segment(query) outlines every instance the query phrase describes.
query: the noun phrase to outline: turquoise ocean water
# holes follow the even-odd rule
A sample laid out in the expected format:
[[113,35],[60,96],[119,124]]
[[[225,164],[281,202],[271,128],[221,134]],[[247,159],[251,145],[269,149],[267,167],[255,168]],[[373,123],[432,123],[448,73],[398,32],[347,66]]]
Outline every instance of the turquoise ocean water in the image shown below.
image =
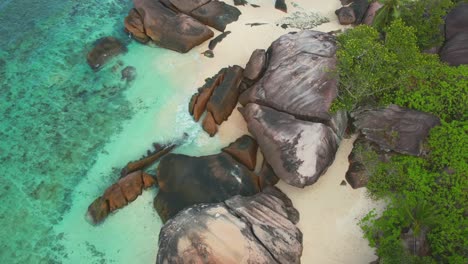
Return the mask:
[[[182,55],[158,48],[145,46],[130,40],[123,30],[123,19],[132,5],[132,0],[114,0],[64,1],[60,0],[0,0],[0,202],[0,263],[154,263],[157,247],[157,237],[161,223],[151,206],[156,190],[147,191],[132,204],[109,217],[102,225],[95,227],[88,224],[85,218],[86,207],[108,186],[118,179],[120,169],[127,161],[136,159],[146,152],[152,142],[177,139],[185,132],[191,136],[178,151],[190,154],[206,154],[218,151],[222,144],[221,140],[207,138],[187,114],[187,102],[196,87],[176,85],[171,78],[179,73],[176,65],[157,65],[160,57],[180,59]],[[128,45],[128,52],[114,59],[98,72],[93,72],[86,63],[86,55],[95,40],[105,36],[115,36]],[[137,79],[130,83],[121,80],[120,71],[126,66],[134,66],[137,71]],[[185,54],[189,61],[196,61],[198,55]],[[195,77],[184,76],[189,84]]]

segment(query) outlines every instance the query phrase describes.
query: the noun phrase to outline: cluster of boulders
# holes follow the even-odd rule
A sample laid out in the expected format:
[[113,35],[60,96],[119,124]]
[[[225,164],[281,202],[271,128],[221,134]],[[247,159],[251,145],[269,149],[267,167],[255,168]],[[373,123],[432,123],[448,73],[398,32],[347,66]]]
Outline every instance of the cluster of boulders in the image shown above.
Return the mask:
[[355,25],[364,24],[371,25],[377,12],[383,5],[383,4],[378,1],[374,1],[370,2],[370,4],[368,0],[341,0],[342,7],[334,12],[338,17],[339,23],[343,25],[349,25],[353,24]]
[[224,263],[228,264],[249,263],[300,263],[300,258],[302,254],[302,233],[295,225],[299,219],[299,215],[292,205],[291,201],[278,189],[274,187],[268,187],[258,194],[248,197],[236,196],[220,203],[210,204],[201,204],[185,209],[165,224],[160,232],[159,243],[159,249],[156,263],[172,263],[176,264],[193,263]]
[[446,17],[445,22],[445,42],[439,53],[441,60],[447,63],[452,66],[458,66],[464,64],[468,64],[468,3],[460,3],[453,9],[449,13]]
[[150,40],[161,47],[184,53],[196,46],[211,38],[214,34],[210,27],[220,31],[225,31],[226,25],[237,20],[241,13],[237,8],[217,0],[198,0],[194,1],[172,0],[134,0],[134,8],[130,10],[129,15],[124,19],[125,30],[140,42],[146,43]]
[[196,121],[198,121],[206,111],[203,122],[203,128],[210,136],[214,136],[218,130],[218,125],[221,125],[231,114],[237,104],[238,98],[241,92],[240,88],[243,77],[244,69],[237,65],[221,69],[216,75],[211,78],[206,79],[205,83],[191,98],[189,106],[189,111]]
[[[419,111],[403,108],[395,105],[391,105],[382,109],[360,109],[352,113],[353,125],[360,134],[360,137],[356,140],[354,148],[349,157],[350,166],[346,174],[346,179],[353,188],[358,188],[366,186],[373,167],[380,161],[388,161],[392,153],[397,153],[416,156],[420,156],[424,154],[423,144],[427,138],[432,128],[440,124],[439,118],[431,114]],[[370,157],[369,153],[373,153],[375,157]]]

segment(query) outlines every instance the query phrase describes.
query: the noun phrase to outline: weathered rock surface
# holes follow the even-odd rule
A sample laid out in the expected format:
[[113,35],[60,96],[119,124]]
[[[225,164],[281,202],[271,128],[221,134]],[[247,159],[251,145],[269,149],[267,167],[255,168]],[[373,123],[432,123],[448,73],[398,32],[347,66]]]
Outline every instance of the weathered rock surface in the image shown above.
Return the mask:
[[348,25],[352,24],[356,22],[356,15],[353,8],[349,6],[345,6],[347,7],[342,7],[339,9],[335,11],[335,13],[338,17],[339,23],[342,25]]
[[382,150],[389,151],[391,150],[399,153],[418,156],[422,154],[422,144],[433,127],[441,123],[437,117],[427,113],[403,108],[395,105],[391,105],[384,109],[366,109],[357,111],[351,115],[355,120],[354,125],[364,136],[368,140],[377,144]]
[[237,161],[243,164],[249,169],[253,171],[255,169],[258,146],[256,141],[251,137],[247,135],[243,135],[243,136],[239,138],[228,146],[221,150],[229,154]]
[[447,14],[445,21],[445,28],[446,40],[449,40],[455,36],[456,34],[464,32],[468,32],[468,3],[460,3]]
[[125,26],[126,30],[138,39],[145,40],[143,34],[147,36],[159,46],[184,53],[189,51],[193,47],[198,45],[210,38],[215,34],[208,27],[189,16],[181,13],[177,13],[168,8],[159,1],[145,0],[134,0],[134,4],[135,8],[130,11],[129,15],[125,20]]
[[264,160],[260,172],[258,173],[260,189],[264,189],[268,186],[273,186],[277,184],[279,180],[278,176],[275,173],[269,164]]
[[243,74],[243,69],[239,66],[235,65],[227,68],[223,76],[223,80],[214,90],[207,105],[206,109],[212,113],[215,120],[218,125],[219,125],[229,117],[237,104],[240,92],[239,87],[242,80]]
[[355,24],[361,24],[364,18],[369,7],[369,1],[367,0],[354,0],[350,6],[353,10],[356,18]]
[[106,62],[118,54],[123,53],[127,51],[126,47],[118,40],[112,37],[105,37],[100,39],[95,42],[94,47],[87,55],[87,62],[93,70],[97,70],[101,68]]
[[287,13],[287,6],[285,2],[285,0],[276,0],[275,3],[275,8],[279,10]]
[[205,116],[202,126],[204,130],[205,131],[212,137],[217,133],[218,129],[215,121],[212,114],[208,111]]
[[328,112],[329,108],[337,93],[337,79],[332,73],[336,65],[336,42],[333,36],[326,33],[314,31],[303,31],[299,33],[283,35],[272,44],[268,52],[269,63],[266,71],[261,79],[241,95],[239,101],[244,105],[250,102],[264,105],[289,114],[301,119],[311,121],[326,121],[331,118]]
[[171,4],[175,6],[177,9],[186,14],[189,14],[194,10],[206,4],[212,0],[189,0],[191,1],[183,0],[169,0]]
[[156,263],[225,263],[230,264],[265,263],[300,263],[300,258],[302,254],[302,234],[296,226],[293,211],[297,212],[292,206],[291,201],[276,188],[268,188],[263,192],[251,197],[236,196],[223,203],[213,204],[196,205],[181,212],[174,218],[168,221],[161,231],[159,239],[159,250]]
[[465,32],[461,32],[457,33],[447,40],[439,53],[441,61],[447,62],[450,66],[468,65],[468,27]]
[[271,108],[254,104],[249,104],[240,110],[247,122],[249,131],[256,139],[263,153],[266,160],[271,166],[278,177],[279,177],[289,184],[298,187],[303,187],[315,183],[320,176],[326,171],[333,161],[338,147],[338,138],[331,128],[321,123],[314,123],[296,119],[294,116],[281,112],[279,112]]
[[212,0],[212,1],[192,11],[190,15],[199,21],[203,23],[220,31],[224,31],[227,25],[235,21],[237,21],[241,13],[236,7],[228,5],[226,3],[216,0]]
[[383,7],[383,4],[377,1],[373,1],[375,2],[370,3],[368,8],[365,14],[363,19],[362,24],[371,25],[372,25],[375,16],[378,10]]
[[223,80],[226,69],[222,68],[216,75],[211,78],[206,79],[205,84],[200,88],[199,88],[197,93],[193,96],[189,106],[189,111],[193,113],[195,121],[198,121],[206,109],[208,102],[212,95],[214,90],[220,85]]
[[101,222],[112,212],[127,205],[129,203],[135,200],[142,192],[142,190],[150,187],[156,184],[156,180],[150,175],[141,171],[137,171],[129,174],[124,177],[120,178],[118,182],[106,189],[103,195],[97,198],[88,208],[87,214],[89,219],[93,224],[97,224]]
[[265,50],[261,49],[256,49],[251,55],[251,56],[246,66],[243,74],[245,78],[246,78],[252,81],[257,81],[262,75],[266,69],[267,63],[267,58]]
[[210,203],[221,202],[235,195],[253,195],[259,191],[258,182],[258,177],[246,167],[236,161],[228,154],[223,152],[212,156],[192,157],[179,154],[170,154],[163,158],[160,162],[157,175],[157,180],[160,188],[155,200],[155,207],[164,222],[181,210],[192,205],[202,203]]

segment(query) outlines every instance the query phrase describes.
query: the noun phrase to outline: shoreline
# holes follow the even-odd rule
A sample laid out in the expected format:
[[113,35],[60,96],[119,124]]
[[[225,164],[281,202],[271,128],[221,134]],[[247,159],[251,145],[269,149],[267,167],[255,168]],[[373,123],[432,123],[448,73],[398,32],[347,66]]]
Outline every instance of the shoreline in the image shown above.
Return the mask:
[[[274,24],[280,19],[290,15],[297,10],[288,0],[288,13],[284,13],[274,8],[273,1],[258,0],[250,2],[261,5],[258,9],[250,6],[236,6],[242,13],[238,21],[228,25],[225,31],[232,31],[213,51],[215,58],[207,58],[202,53],[208,49],[209,40],[184,55],[172,51],[162,52],[152,62],[145,59],[146,67],[142,76],[139,68],[136,83],[142,77],[147,81],[159,75],[168,80],[168,87],[154,87],[135,83],[127,94],[128,99],[136,104],[141,100],[152,106],[148,109],[139,111],[126,123],[121,131],[110,139],[83,182],[73,191],[74,203],[57,230],[69,234],[67,244],[71,249],[78,244],[90,251],[88,244],[95,245],[94,249],[115,261],[124,263],[135,261],[134,257],[138,255],[138,263],[154,262],[157,251],[158,235],[161,222],[152,206],[155,190],[145,191],[136,201],[109,217],[103,225],[94,227],[83,220],[88,204],[108,185],[109,179],[106,173],[144,153],[152,142],[176,138],[189,130],[192,134],[188,143],[179,148],[174,152],[192,155],[207,155],[215,153],[244,134],[249,134],[244,119],[236,108],[228,119],[220,127],[217,135],[211,139],[202,129],[201,122],[197,125],[188,113],[187,106],[192,94],[204,83],[204,79],[212,76],[224,67],[235,64],[244,67],[254,49],[267,49],[271,43],[280,36],[289,32],[299,30],[292,28],[284,29]],[[347,171],[347,151],[351,151],[349,145],[342,143],[334,163],[315,185],[303,190],[279,183],[278,187],[290,197],[302,218],[298,225],[304,235],[304,247],[302,263],[343,263],[331,261],[324,252],[335,252],[340,251],[347,261],[354,254],[360,254],[365,248],[368,253],[372,250],[364,243],[354,244],[357,239],[363,239],[358,226],[351,223],[350,216],[346,217],[344,207],[354,203],[355,207],[364,206],[366,201],[363,197],[363,189],[346,191],[353,199],[346,199],[348,205],[337,205],[341,218],[333,218],[342,222],[342,228],[347,222],[349,231],[335,230],[336,238],[326,233],[319,236],[310,229],[310,220],[320,207],[316,206],[315,210],[307,207],[310,197],[315,197],[311,191],[322,186],[322,192],[333,191],[335,187],[327,184],[333,171]],[[312,30],[327,32],[347,27],[339,25],[334,10],[341,6],[339,1],[324,4],[322,0],[294,1],[305,10],[317,12],[329,18],[330,22],[320,25]],[[170,89],[174,89],[168,97],[155,98],[155,107],[147,96],[159,96],[158,89]],[[352,241],[352,247],[340,248],[336,242],[343,235],[349,236],[345,241]],[[142,245],[136,250],[126,249],[126,245],[116,245],[120,241],[126,241],[131,245]],[[76,249],[72,259],[81,259],[80,250]],[[245,23],[267,23],[269,24],[250,27]],[[74,228],[83,229],[84,233],[73,234]],[[340,191],[347,187],[340,186],[341,179],[335,186]],[[138,58],[137,54],[122,57],[125,62],[128,57]],[[110,245],[100,245],[101,241],[110,240]],[[149,48],[139,46],[137,50],[141,52]],[[134,41],[129,45],[142,45]],[[215,30],[215,37],[222,33]],[[233,1],[225,1],[232,6]],[[315,222],[311,228],[319,225]],[[315,248],[317,243],[323,246]],[[86,237],[90,232],[93,237]]]

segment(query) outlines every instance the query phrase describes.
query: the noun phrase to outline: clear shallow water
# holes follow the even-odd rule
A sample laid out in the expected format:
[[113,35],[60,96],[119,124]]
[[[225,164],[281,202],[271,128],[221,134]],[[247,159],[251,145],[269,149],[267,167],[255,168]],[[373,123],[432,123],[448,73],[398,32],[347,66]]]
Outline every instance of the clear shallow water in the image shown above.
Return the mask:
[[[93,227],[85,221],[86,207],[119,177],[118,172],[127,161],[139,158],[153,142],[177,139],[186,131],[190,136],[185,145],[177,151],[189,154],[205,154],[217,152],[223,143],[220,139],[209,139],[187,114],[187,103],[195,87],[188,85],[181,87],[169,78],[178,74],[176,65],[157,65],[160,57],[181,57],[169,51],[141,45],[130,41],[123,31],[123,19],[132,5],[132,1],[114,0],[67,1],[49,0],[0,0],[0,153],[0,225],[0,263],[153,263],[157,248],[157,237],[161,224],[151,205],[156,190],[146,192],[132,204],[111,216],[101,226]],[[105,36],[114,36],[128,44],[129,52],[113,60],[97,73],[93,72],[86,63],[86,55],[95,40]],[[120,70],[128,64],[137,68],[137,79],[130,84],[120,80]],[[195,63],[198,55],[186,55],[189,62]],[[197,78],[185,76],[188,84]]]

